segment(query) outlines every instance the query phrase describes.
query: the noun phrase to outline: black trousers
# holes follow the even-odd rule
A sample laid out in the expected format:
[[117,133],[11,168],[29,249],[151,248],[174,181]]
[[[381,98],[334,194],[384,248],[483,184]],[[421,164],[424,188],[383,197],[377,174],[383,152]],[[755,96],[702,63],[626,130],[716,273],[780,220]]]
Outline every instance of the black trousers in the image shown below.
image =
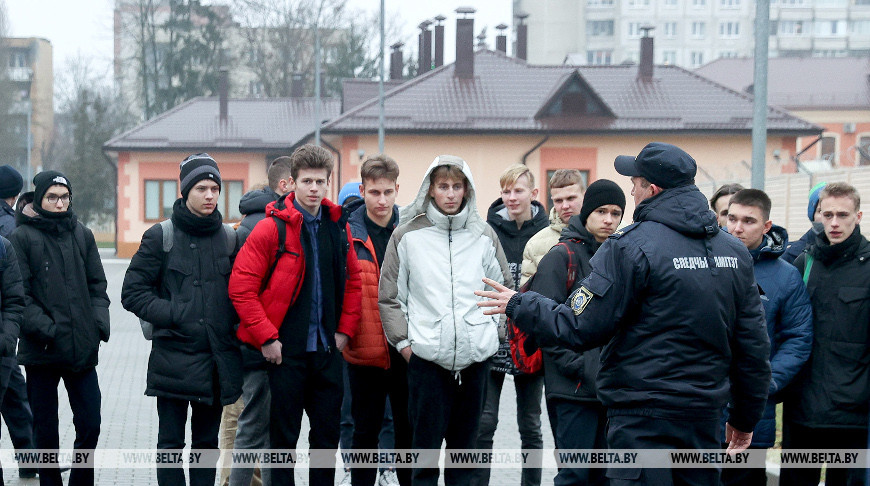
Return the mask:
[[[16,357],[0,358],[0,412],[7,426],[11,441],[16,451],[26,450],[35,448],[33,434],[33,417],[27,396],[26,383]],[[22,472],[36,472],[35,468],[25,468]]]
[[[96,448],[100,432],[101,417],[100,412],[101,396],[97,374],[95,368],[80,372],[76,372],[50,367],[27,366],[27,391],[34,420],[34,438],[37,449],[57,450],[59,446],[58,387],[62,379],[68,395],[76,435],[73,447],[78,450],[92,450]],[[69,477],[69,486],[94,485],[94,468],[77,467],[71,470]],[[62,486],[61,474],[57,464],[47,467],[39,467],[40,486]]]
[[[179,451],[185,447],[185,434],[189,406],[191,410],[191,449],[218,450],[218,435],[222,410],[222,406],[217,399],[210,405],[185,400],[157,396],[158,426],[158,438],[157,447],[158,451],[170,449]],[[213,486],[216,474],[216,456],[203,456],[203,460],[214,461],[209,467],[189,467],[190,486]],[[185,486],[185,480],[183,466],[180,462],[177,467],[158,467],[156,473],[158,486]]]
[[[605,432],[607,423],[606,410],[599,402],[580,402],[572,400],[557,398],[547,398],[547,408],[557,453],[560,448],[565,450],[576,449],[594,449],[607,450],[607,445]],[[604,468],[589,468],[568,467],[560,468],[554,480],[554,486],[587,485],[606,485],[607,481]]]
[[[834,428],[812,428],[788,421],[784,421],[782,449],[864,449],[868,447],[868,432],[866,428],[860,429]],[[866,485],[866,476],[867,470],[863,468],[827,468],[825,484],[829,486],[857,486]],[[820,479],[821,468],[788,468],[782,467],[779,484],[792,486],[817,485]]]
[[[409,413],[413,434],[412,441],[413,449],[428,450],[438,450],[445,439],[447,449],[471,449],[475,447],[478,434],[478,427],[483,408],[487,374],[489,370],[489,363],[475,363],[456,374],[436,364],[412,355],[408,368],[409,400]],[[445,468],[445,486],[464,486],[471,483],[475,470],[468,468]],[[439,471],[437,467],[415,468],[412,474],[413,486],[438,485]]]
[[[720,485],[725,486],[766,486],[767,482],[766,468],[751,468],[747,467],[737,468],[729,468],[727,467],[722,469]],[[767,453],[768,447],[760,447],[750,446],[748,450],[760,453],[762,452]],[[727,450],[727,444],[723,444],[722,448]]]
[[[341,356],[335,352],[317,351],[294,357],[283,356],[281,365],[270,366],[269,377],[271,392],[271,415],[270,432],[271,448],[276,449],[295,450],[300,433],[303,411],[308,415],[310,424],[309,443],[311,449],[337,450],[340,433],[340,411],[343,393]],[[314,486],[333,486],[335,472],[334,460],[332,467],[319,468],[311,467],[309,471],[309,485]],[[273,485],[295,485],[294,468],[274,468],[272,472]],[[377,423],[381,424],[382,414]]]
[[[659,418],[654,410],[644,410],[636,409],[624,414],[608,411],[607,443],[610,449],[718,449],[720,445],[719,434],[720,418],[694,419],[690,417],[682,419]],[[677,468],[670,469],[660,468],[613,468],[606,471],[611,486],[645,485],[650,486],[665,486],[680,485],[705,486],[714,485],[719,482],[720,473],[718,469],[708,468],[689,469]]]
[[[410,449],[412,433],[408,416],[408,387],[407,364],[403,357],[392,347],[390,347],[390,368],[386,369],[348,364],[347,368],[352,398],[351,409],[354,422],[353,449],[377,449],[387,398],[389,398],[392,411],[395,445],[396,449]],[[352,486],[370,486],[375,483],[377,468],[352,468]],[[411,468],[397,468],[396,472],[401,486],[411,486]]]

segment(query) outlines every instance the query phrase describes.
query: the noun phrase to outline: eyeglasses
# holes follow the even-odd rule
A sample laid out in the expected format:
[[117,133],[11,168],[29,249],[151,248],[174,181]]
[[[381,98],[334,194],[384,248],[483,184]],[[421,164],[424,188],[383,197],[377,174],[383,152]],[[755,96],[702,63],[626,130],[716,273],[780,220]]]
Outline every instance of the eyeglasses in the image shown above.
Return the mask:
[[68,193],[60,196],[54,194],[50,194],[44,197],[51,204],[57,204],[59,199],[63,204],[67,204],[72,200],[71,194]]

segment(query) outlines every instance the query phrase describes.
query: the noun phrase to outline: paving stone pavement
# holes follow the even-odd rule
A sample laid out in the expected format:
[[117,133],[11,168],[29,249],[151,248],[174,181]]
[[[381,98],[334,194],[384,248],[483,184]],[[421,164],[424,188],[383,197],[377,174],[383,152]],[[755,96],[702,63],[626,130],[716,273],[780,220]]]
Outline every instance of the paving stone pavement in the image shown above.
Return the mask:
[[[149,452],[156,445],[157,429],[156,399],[144,396],[147,361],[151,344],[142,338],[137,318],[123,309],[120,303],[120,289],[129,260],[115,259],[109,251],[101,250],[108,283],[112,329],[110,343],[103,343],[100,353],[100,362],[97,368],[102,396],[102,426],[98,448],[111,449],[141,449]],[[512,380],[508,379],[503,387],[498,427],[494,440],[497,448],[520,449],[519,433],[517,428],[515,393]],[[139,486],[156,485],[154,469],[115,469],[103,468],[96,471],[96,483],[100,485]],[[75,435],[65,389],[59,386],[60,420],[60,448],[71,448]],[[520,469],[493,469],[490,484],[497,486],[520,484]],[[4,463],[3,476],[6,485],[36,486],[38,480],[23,480],[18,478],[16,466]],[[545,407],[542,403],[542,425],[545,449],[554,447]],[[5,425],[0,430],[0,449],[12,449]],[[299,447],[308,448],[308,424],[306,418],[303,422]],[[555,470],[544,470],[542,485],[551,485]],[[307,471],[300,471],[296,473],[297,485],[307,485]],[[337,474],[336,483],[341,475]]]

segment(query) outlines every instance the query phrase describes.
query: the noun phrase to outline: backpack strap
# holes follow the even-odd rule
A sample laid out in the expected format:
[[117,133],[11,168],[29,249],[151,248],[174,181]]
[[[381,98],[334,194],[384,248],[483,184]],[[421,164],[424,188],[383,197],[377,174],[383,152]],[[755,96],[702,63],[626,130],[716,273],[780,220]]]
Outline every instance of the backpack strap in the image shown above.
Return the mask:
[[262,282],[260,290],[262,292],[266,287],[282,255],[287,252],[285,244],[286,244],[286,232],[287,222],[280,218],[274,215],[270,216],[275,223],[278,234],[278,244],[275,255],[269,269]]
[[806,287],[809,278],[814,260],[813,256],[809,253],[806,253],[804,273],[803,274],[803,281]]
[[171,219],[166,219],[160,223],[161,228],[162,232],[162,248],[164,253],[169,253],[173,247],[174,239],[174,226]]
[[82,257],[82,262],[87,262],[87,244],[84,231],[84,227],[80,224],[76,224],[74,231],[74,237],[80,253]]
[[566,284],[566,291],[569,295],[575,282],[577,275],[578,262],[575,257],[575,252],[569,243],[564,241],[557,244],[565,248],[568,258],[568,262]]
[[226,241],[227,256],[232,256],[236,249],[237,241],[237,237],[236,232],[233,226],[223,222],[222,227]]

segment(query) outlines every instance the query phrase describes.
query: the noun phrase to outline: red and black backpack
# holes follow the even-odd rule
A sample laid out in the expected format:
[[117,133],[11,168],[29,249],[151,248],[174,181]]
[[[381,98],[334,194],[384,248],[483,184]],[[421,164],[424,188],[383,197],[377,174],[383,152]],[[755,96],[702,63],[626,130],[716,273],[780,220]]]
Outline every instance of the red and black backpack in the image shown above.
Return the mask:
[[[542,370],[543,364],[542,352],[534,337],[518,328],[511,319],[507,318],[507,336],[510,346],[510,353],[514,364],[521,373],[528,374],[537,374]],[[566,281],[566,292],[570,293],[576,279],[578,262],[571,246],[564,242],[560,242],[555,246],[564,246],[568,256],[568,271]],[[519,288],[518,292],[523,293],[530,289],[535,276],[533,275]]]

